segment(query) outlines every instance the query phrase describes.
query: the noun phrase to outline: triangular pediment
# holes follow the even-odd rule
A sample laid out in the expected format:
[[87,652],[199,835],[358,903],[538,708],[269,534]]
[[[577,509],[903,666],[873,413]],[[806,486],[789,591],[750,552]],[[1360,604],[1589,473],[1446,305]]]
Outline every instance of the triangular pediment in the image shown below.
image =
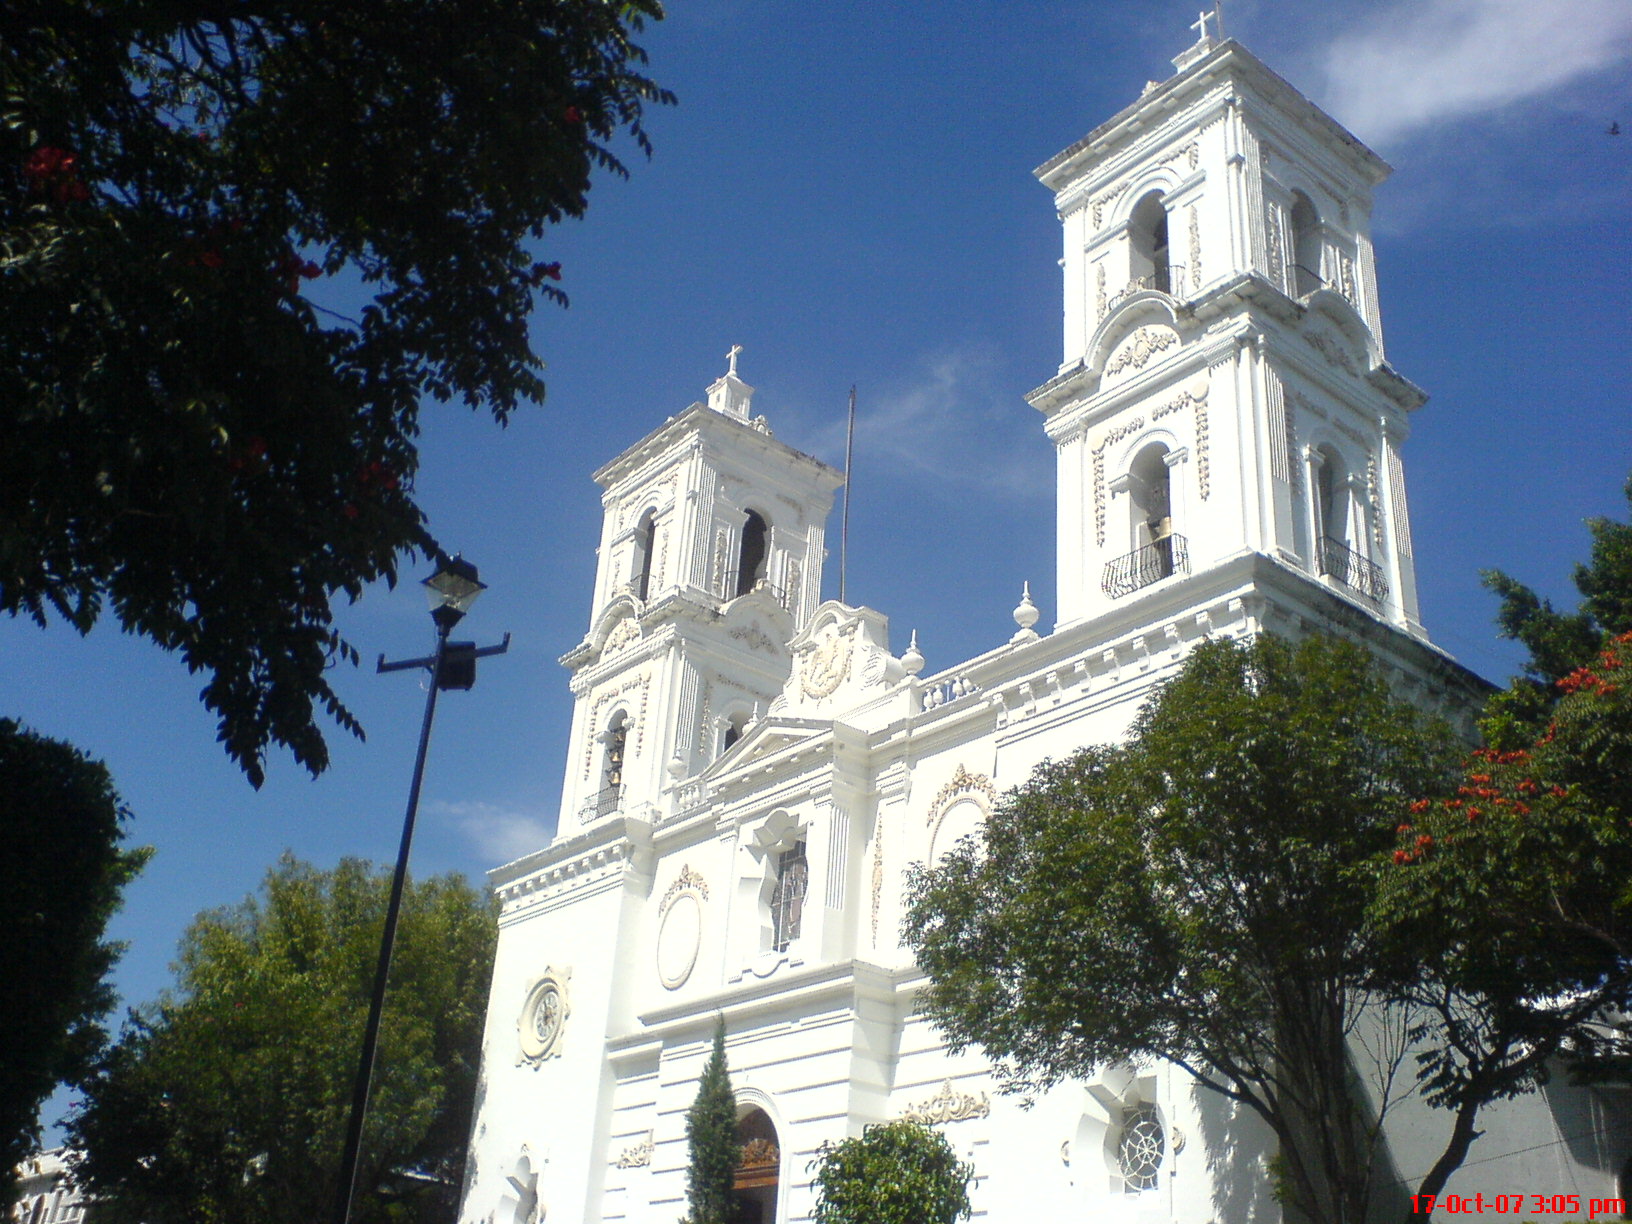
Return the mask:
[[795,746],[829,735],[833,725],[830,720],[772,716],[753,724],[740,740],[703,771],[701,778],[706,782],[772,758]]

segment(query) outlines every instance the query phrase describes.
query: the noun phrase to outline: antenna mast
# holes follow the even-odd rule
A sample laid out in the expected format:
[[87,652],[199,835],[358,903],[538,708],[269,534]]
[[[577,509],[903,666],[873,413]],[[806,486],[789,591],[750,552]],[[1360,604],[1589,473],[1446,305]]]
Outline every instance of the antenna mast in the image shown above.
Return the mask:
[[851,479],[856,402],[856,387],[851,385],[849,398],[844,475],[844,496],[841,525],[841,547],[839,601],[845,604],[848,549],[848,530],[851,495]]

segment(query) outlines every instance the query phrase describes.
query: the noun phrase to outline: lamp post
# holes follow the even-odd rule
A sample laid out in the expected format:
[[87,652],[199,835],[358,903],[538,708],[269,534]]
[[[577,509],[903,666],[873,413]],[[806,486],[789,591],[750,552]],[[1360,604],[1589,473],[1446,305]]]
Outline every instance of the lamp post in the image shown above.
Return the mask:
[[450,642],[448,636],[486,586],[478,580],[476,566],[458,556],[441,560],[436,572],[423,581],[437,632],[436,650],[431,656],[387,663],[382,653],[377,664],[377,673],[424,667],[431,673],[398,854],[354,1089],[341,1168],[335,1219],[337,1224],[349,1224],[384,1000],[406,876],[428,744],[439,691],[446,689],[468,690],[474,685],[476,658],[505,653],[511,640],[508,632],[500,645],[478,648],[472,642]]

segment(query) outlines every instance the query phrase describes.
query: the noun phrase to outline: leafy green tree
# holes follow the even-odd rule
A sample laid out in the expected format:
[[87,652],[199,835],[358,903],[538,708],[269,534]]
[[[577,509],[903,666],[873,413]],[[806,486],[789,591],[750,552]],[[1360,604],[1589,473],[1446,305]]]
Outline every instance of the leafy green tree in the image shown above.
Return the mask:
[[5,848],[0,857],[0,927],[7,939],[7,987],[0,1000],[0,1170],[0,1213],[8,1209],[17,1186],[12,1174],[38,1142],[37,1112],[56,1084],[84,1074],[106,1037],[100,1023],[115,1001],[106,977],[123,947],[103,939],[106,924],[119,905],[122,889],[138,872],[151,851],[121,848],[128,813],[115,793],[107,768],[64,743],[39,736],[13,721],[0,719],[0,832]]
[[703,1071],[694,1103],[687,1112],[686,1129],[690,1155],[687,1177],[688,1224],[733,1224],[737,1209],[733,1183],[740,1156],[736,1106],[728,1074],[725,1051],[725,1024],[722,1016],[717,1023],[712,1051]]
[[[1632,631],[1632,523],[1601,517],[1588,520],[1591,544],[1588,562],[1576,565],[1572,579],[1582,598],[1575,613],[1560,612],[1528,586],[1498,570],[1484,572],[1485,585],[1502,597],[1497,616],[1501,636],[1521,642],[1529,652],[1522,674],[1492,701],[1485,731],[1494,746],[1507,750],[1523,749],[1541,731],[1561,693],[1556,684],[1576,669],[1591,664],[1610,638]],[[1624,492],[1632,505],[1632,481],[1629,477]]]
[[[1367,987],[1400,951],[1372,920],[1375,857],[1389,850],[1408,801],[1446,783],[1458,759],[1449,731],[1391,697],[1368,653],[1321,636],[1294,645],[1266,635],[1246,644],[1207,642],[1137,716],[1127,743],[1044,764],[992,813],[982,845],[967,841],[914,881],[905,930],[930,981],[921,1006],[956,1046],[981,1045],[1015,1089],[1038,1089],[1125,1060],[1163,1059],[1260,1117],[1279,1143],[1280,1193],[1290,1209],[1319,1224],[1358,1224],[1366,1219],[1383,1120],[1406,1055],[1405,1020],[1377,1001]],[[1351,1042],[1361,1024],[1398,1036],[1366,1066]],[[1360,1075],[1381,1106],[1369,1108],[1357,1086]]]
[[[353,859],[324,872],[286,856],[266,877],[261,898],[198,916],[181,941],[175,989],[132,1018],[85,1085],[85,1103],[69,1121],[70,1144],[81,1152],[77,1170],[99,1201],[99,1218],[148,1224],[304,1224],[326,1217],[334,1200],[344,1130],[391,876]],[[496,937],[495,908],[456,875],[412,883],[405,895],[364,1140],[356,1221],[446,1221],[455,1210],[477,1082],[483,1014]]]
[[148,637],[209,678],[202,692],[227,751],[259,786],[268,744],[285,744],[315,774],[328,763],[317,711],[358,732],[330,685],[327,667],[355,654],[334,630],[330,603],[394,573],[402,556],[436,548],[413,494],[421,399],[459,400],[504,422],[521,403],[544,395],[527,320],[539,293],[564,304],[562,266],[527,249],[556,223],[585,212],[593,169],[625,173],[610,144],[625,133],[644,150],[643,106],[673,100],[636,70],[645,58],[630,36],[663,14],[658,0],[252,0],[226,7],[203,0],[20,0],[0,12],[0,425],[0,610],[46,623],[53,611],[84,633],[108,606],[125,630]]
[[896,1121],[867,1127],[862,1137],[848,1138],[836,1145],[824,1143],[812,1165],[818,1195],[813,1220],[818,1224],[952,1224],[971,1215],[968,1187],[974,1167],[959,1160],[941,1133],[912,1122]]

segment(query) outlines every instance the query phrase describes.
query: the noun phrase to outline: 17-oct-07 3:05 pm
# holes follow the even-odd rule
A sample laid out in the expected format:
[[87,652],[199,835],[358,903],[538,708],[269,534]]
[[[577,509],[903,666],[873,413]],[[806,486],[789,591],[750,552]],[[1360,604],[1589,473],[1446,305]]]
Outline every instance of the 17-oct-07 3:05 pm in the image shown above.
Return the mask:
[[[1438,1210],[1448,1214],[1519,1213],[1528,1212],[1536,1214],[1581,1214],[1583,1199],[1580,1195],[1507,1194],[1487,1195],[1482,1192],[1475,1195],[1412,1195],[1413,1212],[1428,1215]],[[1619,1198],[1591,1198],[1586,1200],[1588,1205],[1587,1216],[1592,1219],[1605,1214],[1621,1219],[1626,1213],[1626,1201]]]

